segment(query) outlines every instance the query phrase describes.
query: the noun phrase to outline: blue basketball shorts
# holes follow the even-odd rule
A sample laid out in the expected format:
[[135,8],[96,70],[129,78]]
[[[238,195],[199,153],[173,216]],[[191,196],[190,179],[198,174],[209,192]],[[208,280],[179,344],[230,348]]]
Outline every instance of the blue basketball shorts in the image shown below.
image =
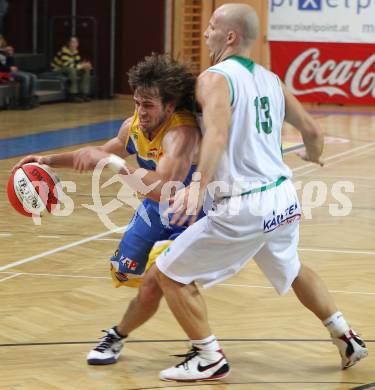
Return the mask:
[[[127,282],[133,279],[138,279],[143,276],[146,270],[149,259],[149,255],[156,242],[163,241],[172,241],[185,230],[188,226],[172,226],[174,225],[165,226],[162,221],[159,212],[159,204],[149,199],[145,199],[136,211],[123,236],[118,248],[111,258],[111,271],[114,282],[117,286],[119,284],[115,282]],[[203,217],[205,213],[201,212],[199,218]],[[138,286],[139,282],[134,284]]]

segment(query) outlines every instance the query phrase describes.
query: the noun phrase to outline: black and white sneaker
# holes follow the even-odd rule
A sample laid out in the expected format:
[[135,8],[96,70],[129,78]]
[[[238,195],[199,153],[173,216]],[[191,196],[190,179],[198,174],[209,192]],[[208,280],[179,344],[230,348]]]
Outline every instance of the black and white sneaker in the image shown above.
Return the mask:
[[341,356],[342,360],[342,369],[346,369],[354,365],[360,360],[368,355],[368,350],[363,340],[351,329],[350,329],[340,337],[332,337],[332,341],[337,347]]
[[95,348],[90,351],[87,356],[87,363],[91,365],[104,365],[116,363],[120,355],[122,347],[123,349],[122,337],[118,335],[114,328],[107,330],[102,330],[107,334],[102,337],[100,341]]
[[186,355],[174,355],[180,357],[185,357],[184,361],[177,365],[161,371],[159,376],[161,380],[170,381],[198,381],[215,380],[223,378],[228,375],[230,370],[229,365],[221,349],[216,351],[212,360],[208,360],[202,357],[199,348],[193,346],[191,350]]

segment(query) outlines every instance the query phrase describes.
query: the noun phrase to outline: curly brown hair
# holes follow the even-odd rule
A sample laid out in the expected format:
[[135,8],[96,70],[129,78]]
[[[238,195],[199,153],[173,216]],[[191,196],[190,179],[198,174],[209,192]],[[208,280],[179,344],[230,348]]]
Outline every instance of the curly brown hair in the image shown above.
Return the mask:
[[194,93],[196,77],[189,71],[188,66],[173,59],[168,55],[159,55],[155,53],[147,57],[129,70],[128,74],[129,78],[129,84],[133,92],[137,91],[141,93],[146,90],[157,89],[162,100],[163,104],[170,103],[175,104],[177,110],[185,109],[192,110],[194,107]]

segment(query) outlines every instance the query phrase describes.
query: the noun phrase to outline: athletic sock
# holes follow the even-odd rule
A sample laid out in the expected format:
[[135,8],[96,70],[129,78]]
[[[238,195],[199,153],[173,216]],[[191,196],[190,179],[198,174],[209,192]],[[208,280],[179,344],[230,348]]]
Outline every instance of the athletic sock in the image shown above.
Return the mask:
[[218,355],[217,354],[218,351],[221,351],[221,348],[218,342],[218,341],[214,335],[213,335],[201,340],[191,340],[192,345],[196,347],[200,350],[200,355],[205,359],[214,361],[217,360]]
[[337,312],[328,317],[325,321],[324,319],[323,324],[326,326],[330,333],[332,337],[339,337],[341,336],[350,329],[350,328],[343,315],[341,312]]
[[115,326],[112,328],[114,332],[118,338],[123,339],[127,338],[128,336],[129,335],[124,335],[120,334],[120,333],[117,328],[117,326]]

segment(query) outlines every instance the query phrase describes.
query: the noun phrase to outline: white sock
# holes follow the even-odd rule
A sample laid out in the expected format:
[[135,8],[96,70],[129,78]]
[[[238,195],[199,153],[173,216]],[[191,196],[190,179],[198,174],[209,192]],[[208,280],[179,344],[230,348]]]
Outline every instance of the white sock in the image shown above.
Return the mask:
[[114,326],[112,329],[117,337],[120,339],[124,339],[128,337],[128,335],[121,335],[118,330],[117,327],[118,326]]
[[218,356],[216,352],[221,349],[221,348],[215,336],[213,335],[201,340],[191,340],[192,345],[198,347],[200,351],[200,355],[205,358],[209,360],[216,360]]
[[327,328],[332,336],[334,337],[338,337],[342,335],[350,329],[350,328],[343,315],[341,312],[337,312],[328,317],[325,321],[324,319],[323,323]]

